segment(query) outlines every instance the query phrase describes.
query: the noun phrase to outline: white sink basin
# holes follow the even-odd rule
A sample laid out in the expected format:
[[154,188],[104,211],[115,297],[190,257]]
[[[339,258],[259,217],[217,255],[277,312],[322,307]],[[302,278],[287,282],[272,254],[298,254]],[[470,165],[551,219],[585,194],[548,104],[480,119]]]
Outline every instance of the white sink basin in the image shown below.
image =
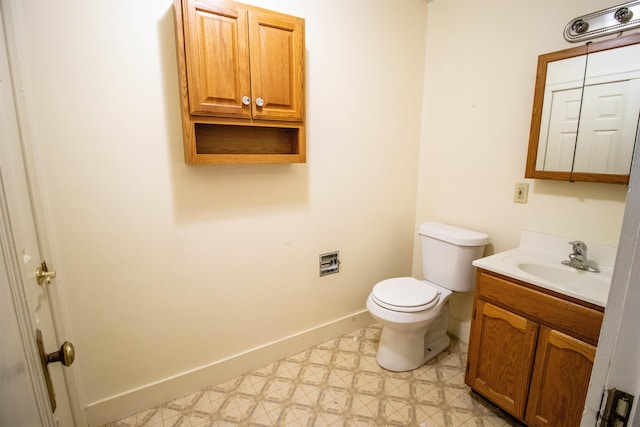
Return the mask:
[[600,266],[601,272],[597,273],[580,270],[561,264],[563,258],[529,251],[518,248],[474,261],[475,266],[541,287],[600,306],[605,307],[611,283],[612,269]]
[[608,287],[610,283],[610,277],[605,276],[600,273],[589,272],[580,270],[567,266],[560,265],[558,266],[552,266],[526,262],[521,262],[517,266],[526,273],[557,284],[578,290],[588,287],[595,286],[603,286]]

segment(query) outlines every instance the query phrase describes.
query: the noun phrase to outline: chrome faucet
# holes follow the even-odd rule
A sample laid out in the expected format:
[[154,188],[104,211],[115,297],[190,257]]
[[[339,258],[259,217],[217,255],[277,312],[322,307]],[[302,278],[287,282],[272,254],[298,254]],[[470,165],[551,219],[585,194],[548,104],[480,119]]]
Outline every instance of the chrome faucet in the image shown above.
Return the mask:
[[569,256],[569,260],[562,261],[562,264],[578,269],[593,272],[600,272],[600,271],[593,262],[590,262],[587,257],[587,246],[584,242],[580,241],[572,241],[568,243],[573,246],[573,252]]

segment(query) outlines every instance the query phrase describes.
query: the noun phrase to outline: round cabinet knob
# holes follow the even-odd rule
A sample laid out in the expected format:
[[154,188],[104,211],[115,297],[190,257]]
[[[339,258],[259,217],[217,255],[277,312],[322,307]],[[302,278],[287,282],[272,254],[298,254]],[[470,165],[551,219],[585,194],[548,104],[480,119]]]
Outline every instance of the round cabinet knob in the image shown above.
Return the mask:
[[257,98],[256,100],[256,104],[259,108],[260,107],[264,106],[264,100],[261,98]]
[[251,102],[251,101],[250,97],[246,96],[243,96],[242,99],[242,104],[246,106],[250,104]]

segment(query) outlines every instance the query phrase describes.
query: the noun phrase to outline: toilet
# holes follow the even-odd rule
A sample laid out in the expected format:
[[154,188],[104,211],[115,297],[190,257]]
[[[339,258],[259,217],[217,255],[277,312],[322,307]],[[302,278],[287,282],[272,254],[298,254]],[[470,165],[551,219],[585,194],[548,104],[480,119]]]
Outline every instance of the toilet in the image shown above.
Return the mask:
[[387,370],[400,372],[416,369],[435,357],[449,346],[450,340],[447,331],[449,320],[449,298],[453,292],[473,292],[475,272],[472,261],[482,257],[485,246],[490,240],[486,234],[436,222],[427,222],[420,225],[419,230],[421,245],[422,269],[425,280],[421,280],[411,277],[400,277],[383,280],[375,285],[367,299],[366,304],[370,314],[383,326],[376,358],[379,365]]

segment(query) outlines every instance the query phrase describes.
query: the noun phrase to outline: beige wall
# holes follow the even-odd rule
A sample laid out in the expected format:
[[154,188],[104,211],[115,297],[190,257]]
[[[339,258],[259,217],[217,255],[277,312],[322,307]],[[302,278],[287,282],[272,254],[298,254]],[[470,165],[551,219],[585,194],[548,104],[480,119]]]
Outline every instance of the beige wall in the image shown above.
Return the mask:
[[[437,220],[488,233],[492,239],[487,254],[503,251],[517,246],[521,230],[525,229],[617,246],[621,226],[627,187],[622,185],[554,182],[524,179],[524,172],[537,61],[537,55],[573,46],[562,36],[565,25],[577,16],[618,4],[610,1],[501,1],[437,0],[429,4],[423,121],[421,144],[416,223],[426,220]],[[452,314],[460,321],[469,322],[472,295],[456,296],[452,302]],[[529,182],[528,204],[513,204],[515,182]],[[420,276],[419,251],[414,251],[414,274]]]
[[[420,0],[363,2],[349,1],[252,2],[306,18],[308,136],[308,164],[295,165],[186,166],[183,161],[171,0],[123,1],[83,1],[20,2],[11,6],[11,18],[17,32],[18,55],[30,134],[37,156],[58,279],[56,285],[63,298],[78,357],[76,362],[85,401],[88,405],[205,365],[363,310],[366,297],[374,283],[384,278],[411,274],[424,62],[427,4]],[[318,278],[318,254],[339,249],[343,271],[333,276]]]

